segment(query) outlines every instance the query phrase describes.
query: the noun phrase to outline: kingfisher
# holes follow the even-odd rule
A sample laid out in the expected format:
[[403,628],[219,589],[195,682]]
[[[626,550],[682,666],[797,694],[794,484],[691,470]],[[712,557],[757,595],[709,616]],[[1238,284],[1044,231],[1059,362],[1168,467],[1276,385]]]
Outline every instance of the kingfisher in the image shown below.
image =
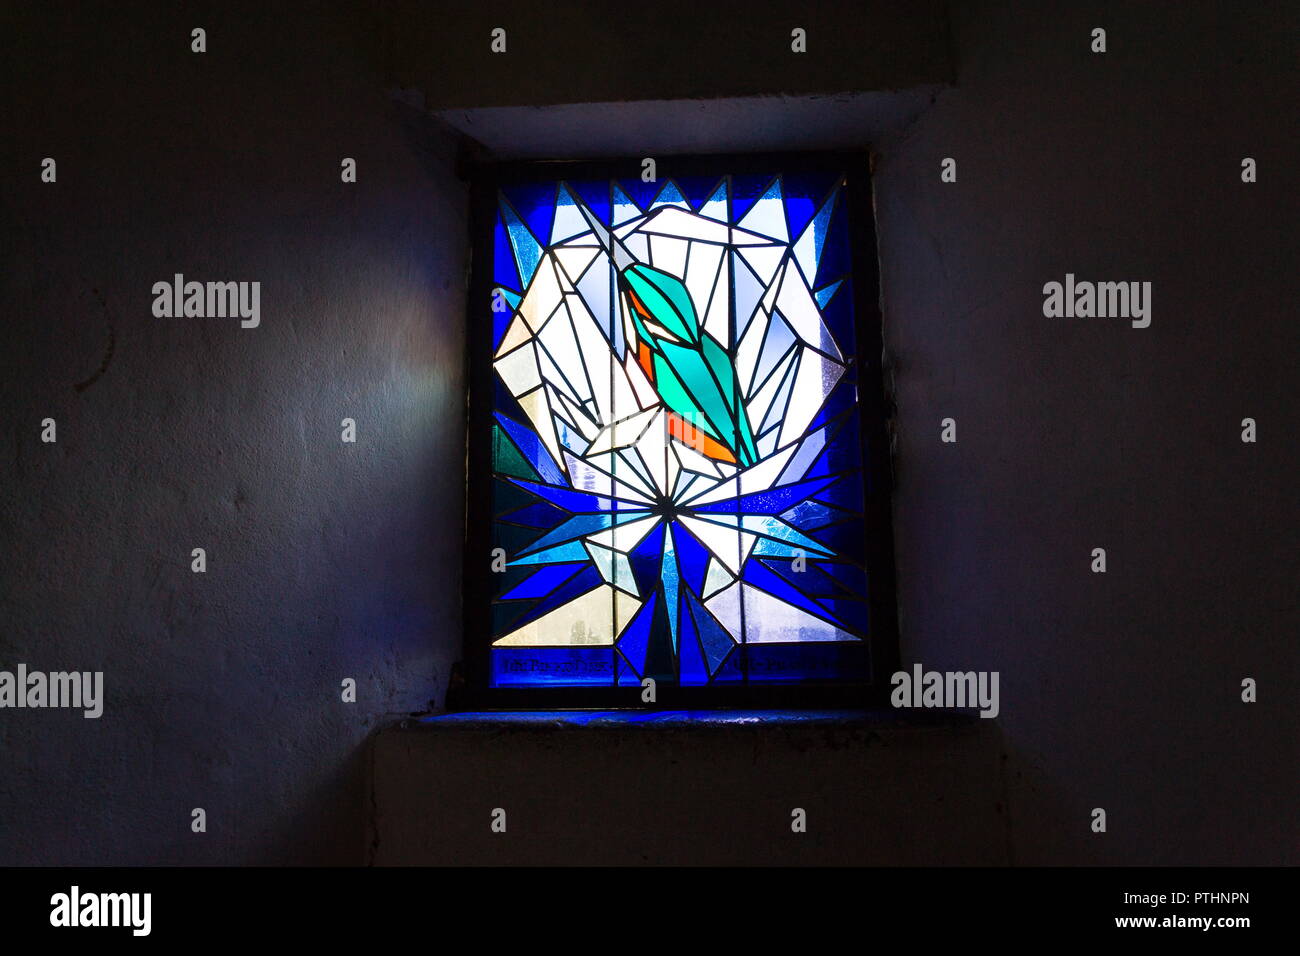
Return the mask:
[[685,284],[677,277],[636,260],[623,243],[583,209],[594,232],[617,270],[619,290],[635,333],[635,342],[626,343],[669,413],[668,429],[672,436],[714,460],[749,468],[758,458],[752,429],[744,406],[734,366],[724,347],[701,325]]

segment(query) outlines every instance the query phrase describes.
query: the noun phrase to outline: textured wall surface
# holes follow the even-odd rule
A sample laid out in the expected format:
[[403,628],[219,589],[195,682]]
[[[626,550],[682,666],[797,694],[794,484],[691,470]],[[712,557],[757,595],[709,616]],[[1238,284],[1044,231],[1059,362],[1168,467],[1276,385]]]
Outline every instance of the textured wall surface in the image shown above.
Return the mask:
[[[875,180],[887,348],[894,363],[898,412],[895,525],[903,657],[934,668],[999,670],[1016,863],[1103,862],[1148,864],[1296,862],[1296,552],[1295,547],[1296,219],[1294,92],[1269,80],[1295,59],[1295,6],[1182,4],[1175,18],[1159,5],[1114,5],[1055,14],[998,4],[953,6],[959,81],[905,134],[881,144]],[[1090,280],[1152,281],[1152,325],[1138,330],[1121,318],[1044,318],[1042,286],[1069,273]],[[1093,807],[1108,810],[1108,833],[1094,835],[1087,826]],[[1090,30],[1108,30],[1108,53],[1089,52]],[[940,420],[956,419],[958,443],[940,444]],[[1241,443],[1241,419],[1259,422],[1259,443]],[[1245,676],[1259,680],[1258,704],[1239,699]],[[1241,159],[1257,159],[1259,182],[1241,182]],[[944,157],[958,160],[958,182],[939,181]],[[1107,549],[1107,573],[1091,573],[1091,550]]]
[[[3,218],[3,491],[0,496],[0,668],[103,670],[106,704],[98,721],[64,710],[0,712],[0,863],[353,862],[363,859],[364,739],[383,720],[425,707],[459,653],[459,549],[463,487],[463,336],[466,263],[465,186],[449,174],[453,150],[418,113],[391,101],[321,22],[297,32],[272,14],[163,16],[130,27],[80,9],[58,16],[47,10],[2,32],[22,82],[7,90]],[[154,318],[151,286],[180,272],[188,279],[261,281],[261,326],[245,330],[232,318]],[[209,29],[207,55],[188,52],[192,17]],[[45,155],[57,158],[58,183],[43,186],[34,173]],[[358,160],[358,183],[340,182],[342,157]],[[57,444],[40,443],[40,421],[57,419]],[[207,810],[207,834],[190,832],[193,807]],[[207,573],[191,573],[192,548],[207,549]],[[356,419],[357,443],[341,443],[341,419]],[[341,702],[340,682],[357,680],[358,703]]]

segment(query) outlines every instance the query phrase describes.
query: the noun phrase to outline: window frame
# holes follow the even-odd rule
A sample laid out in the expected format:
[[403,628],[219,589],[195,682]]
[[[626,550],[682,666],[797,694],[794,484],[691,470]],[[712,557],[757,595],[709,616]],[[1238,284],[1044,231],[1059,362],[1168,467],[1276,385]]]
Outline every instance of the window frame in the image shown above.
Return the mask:
[[471,256],[466,329],[466,501],[462,590],[463,684],[449,694],[448,709],[548,710],[553,709],[811,708],[878,707],[887,705],[889,680],[899,661],[892,518],[891,415],[883,364],[883,343],[870,156],[866,151],[670,156],[656,157],[658,182],[678,177],[844,171],[843,199],[848,216],[860,435],[863,452],[863,529],[865,536],[870,677],[863,682],[749,683],[690,686],[658,683],[653,705],[641,702],[641,686],[489,687],[493,575],[485,569],[492,549],[493,496],[491,427],[493,411],[492,323],[483,319],[490,311],[493,292],[493,239],[499,189],[513,185],[564,180],[640,179],[642,159],[509,161],[479,163],[470,168],[469,227]]

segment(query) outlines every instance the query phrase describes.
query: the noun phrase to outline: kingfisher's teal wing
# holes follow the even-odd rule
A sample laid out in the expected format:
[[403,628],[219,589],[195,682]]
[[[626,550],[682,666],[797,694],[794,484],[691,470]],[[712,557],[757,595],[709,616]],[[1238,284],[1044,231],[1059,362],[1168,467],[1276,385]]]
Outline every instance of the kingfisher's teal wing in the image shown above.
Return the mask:
[[726,351],[700,324],[687,290],[679,278],[638,262],[621,271],[620,279],[638,341],[638,358],[649,373],[656,391],[670,410],[726,448],[743,468],[753,464],[758,458],[751,427],[743,404],[734,368]]

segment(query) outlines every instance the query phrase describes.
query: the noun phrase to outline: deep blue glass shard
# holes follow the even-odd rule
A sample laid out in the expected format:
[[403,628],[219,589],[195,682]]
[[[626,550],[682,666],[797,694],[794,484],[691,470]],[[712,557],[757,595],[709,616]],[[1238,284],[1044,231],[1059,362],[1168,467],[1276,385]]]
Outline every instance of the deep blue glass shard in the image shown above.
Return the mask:
[[775,515],[787,509],[792,505],[815,495],[834,480],[822,477],[747,495],[696,506],[692,510],[702,513]]
[[705,177],[692,176],[688,177],[673,177],[675,181],[693,210],[698,211],[703,204],[714,195],[720,185],[720,179],[717,175]]
[[551,235],[559,184],[550,182],[537,184],[516,184],[503,187],[502,191],[509,203],[524,221],[532,235],[541,243],[548,243]]
[[854,318],[851,279],[835,280],[833,285],[826,287],[837,290],[823,302],[820,292],[818,296],[824,325],[839,344],[847,359],[852,357],[852,345],[854,341]]
[[781,519],[795,527],[805,530],[818,527],[830,523],[829,516],[835,511],[831,507],[813,500],[804,500],[780,515]]
[[554,484],[565,484],[566,480],[562,471],[556,463],[540,439],[532,430],[497,411],[495,417],[521,451],[545,481]]
[[656,588],[661,576],[662,552],[664,526],[661,522],[654,527],[637,545],[629,555],[629,561],[639,593],[644,594],[652,592]]
[[774,177],[770,175],[737,175],[732,177],[732,213],[733,221],[737,222],[748,213],[756,201],[764,195],[773,184]]
[[644,673],[646,653],[658,598],[658,594],[651,594],[624,630],[617,643],[618,648],[638,676]]
[[794,606],[798,607],[839,626],[844,626],[834,619],[828,610],[799,591],[768,568],[761,562],[752,560],[746,563],[742,578],[748,583]]
[[536,502],[536,498],[525,490],[513,485],[508,481],[498,476],[493,479],[492,486],[493,506],[497,514],[504,514],[532,504]]
[[[817,414],[814,418],[811,428],[818,428],[831,423],[856,407],[857,396],[855,384],[851,381],[841,380],[832,391]],[[832,441],[828,443],[828,449],[844,442]]]
[[812,217],[817,208],[813,200],[802,197],[786,197],[785,208],[789,229],[790,240],[794,242],[799,239],[800,235]]
[[648,209],[661,187],[658,182],[645,183],[638,180],[619,180],[616,186],[638,207],[643,211]]
[[676,184],[670,180],[664,185],[651,204],[651,209],[659,206],[680,204],[689,208],[686,198]]
[[601,575],[594,565],[588,564],[584,568],[550,592],[548,596],[541,600],[525,614],[515,621],[514,628],[521,627],[543,616],[547,613],[592,590],[604,583]]
[[640,675],[620,653],[616,658],[617,680],[617,685],[621,687],[635,687],[640,685]]
[[796,565],[793,561],[774,558],[763,559],[765,564],[799,590],[822,603],[824,598],[840,598],[844,596],[842,589],[834,579],[816,568],[812,563],[805,561],[802,566],[802,570],[796,570]]
[[501,595],[500,600],[513,600],[544,597],[579,571],[586,565],[575,563],[547,565],[540,567],[527,579],[506,593]]
[[609,647],[572,646],[568,647],[491,647],[491,681],[493,687],[550,686],[578,686],[609,685],[614,678],[613,655]]
[[702,592],[708,564],[711,554],[693,535],[678,522],[673,522],[673,540],[676,546],[678,568],[682,583],[690,590],[698,594]]
[[688,610],[683,592],[682,605],[679,609],[678,645],[679,681],[684,686],[698,686],[708,682],[709,672],[705,662],[692,616]]
[[646,656],[646,661],[643,676],[651,677],[660,682],[675,680],[676,664],[676,654],[669,619],[675,615],[661,592],[651,627]]
[[841,285],[843,280],[838,280],[828,286],[821,289],[817,290],[815,294],[818,305],[824,309],[827,303],[834,295]]
[[850,594],[863,595],[867,593],[866,573],[858,566],[845,563],[819,561],[814,563],[824,573],[836,579]]
[[799,268],[806,282],[816,287],[816,277],[822,273],[820,265],[830,229],[836,199],[831,198],[824,203],[803,233],[795,238],[794,251]]
[[615,650],[614,655],[614,669],[617,675],[615,682],[620,687],[638,687],[641,683],[641,678],[623,655]]
[[493,380],[495,407],[496,413],[504,415],[517,422],[526,421],[528,417],[498,375],[494,376]]
[[609,225],[611,221],[610,194],[610,183],[606,180],[595,181],[569,182],[569,187],[596,217],[602,224]]
[[746,678],[744,667],[744,659],[745,649],[744,645],[735,645],[719,667],[714,671],[712,684],[743,683]]
[[822,503],[840,507],[846,507],[851,503],[852,491],[848,484],[838,479],[819,492],[815,500]]
[[536,502],[528,506],[500,516],[499,520],[532,528],[547,529],[554,527],[567,516],[566,512],[546,502]]
[[[785,219],[783,209],[781,181],[779,177],[772,180],[759,197],[755,200],[755,204],[760,201],[771,201],[777,203],[781,214],[777,217],[779,223],[767,221],[767,213],[760,213],[761,222],[744,223],[744,214],[737,215],[737,222],[743,227],[751,230],[774,241],[782,239],[784,235],[788,235],[788,224]],[[747,209],[746,214],[751,210]]]
[[584,491],[578,491],[565,487],[557,487],[519,479],[510,479],[514,484],[539,496],[572,513],[611,511],[624,512],[638,511],[643,512],[647,506],[643,503],[631,502],[607,497]]
[[542,256],[542,246],[525,224],[509,206],[503,205],[501,210],[520,277],[525,287],[531,282]]
[[808,531],[857,517],[855,514],[811,500],[802,502],[781,515],[782,519],[801,530]]
[[600,513],[575,515],[537,540],[525,553],[555,546],[567,541],[581,538],[606,529],[648,516],[649,512],[623,513]]
[[708,612],[694,595],[688,593],[686,597],[707,662],[710,675],[716,672],[736,644],[714,617]]
[[840,622],[843,629],[860,637],[865,636],[868,632],[868,608],[865,602],[855,599],[845,599],[833,597],[819,599],[819,603],[826,607],[833,619]]
[[819,288],[845,276],[852,271],[851,245],[849,241],[847,216],[842,204],[838,204],[831,215],[815,278],[810,276],[812,288]]
[[522,292],[523,284],[519,277],[518,270],[504,222],[499,217],[495,226],[494,249],[493,286]]
[[838,189],[843,174],[837,172],[790,173],[783,177],[783,187],[786,198],[787,214],[790,221],[792,241],[797,239],[813,216]]
[[792,549],[808,555],[829,556],[829,552],[813,538],[803,534],[777,518],[763,515],[743,515],[738,518],[722,515],[700,514],[699,519],[730,529],[735,529],[737,524],[747,532],[760,536],[755,548],[764,547],[763,554],[786,554]]

